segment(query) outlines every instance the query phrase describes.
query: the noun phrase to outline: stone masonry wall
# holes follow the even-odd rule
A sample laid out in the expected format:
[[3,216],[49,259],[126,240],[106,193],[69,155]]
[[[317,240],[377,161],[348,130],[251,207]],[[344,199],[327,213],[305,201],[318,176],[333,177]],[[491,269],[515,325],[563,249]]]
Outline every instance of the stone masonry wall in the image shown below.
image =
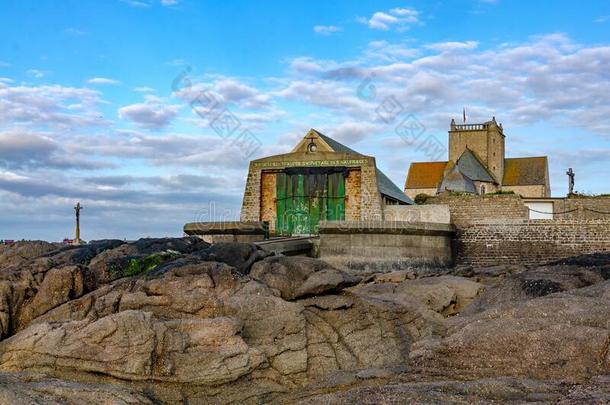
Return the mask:
[[602,220],[529,220],[519,223],[473,224],[459,229],[456,237],[457,259],[457,264],[467,264],[479,266],[487,266],[503,264],[538,264],[577,255],[599,252],[610,252],[610,219]]
[[380,193],[379,195],[376,173],[376,167],[373,161],[373,165],[361,166],[361,206],[360,210],[361,214],[361,219],[366,220],[383,220],[383,208]]
[[346,178],[345,189],[346,200],[345,203],[345,220],[359,220],[361,216],[360,210],[361,208],[361,171],[358,169],[350,169],[348,177]]
[[610,219],[610,197],[593,197],[589,198],[570,198],[554,201],[554,212],[559,213],[555,215],[557,219],[577,219],[581,220],[592,219]]
[[448,205],[452,223],[459,229],[472,224],[481,223],[507,223],[524,220],[528,219],[528,210],[521,199],[518,195],[505,194],[493,195],[462,195],[443,194],[428,199],[425,204],[441,204]]
[[259,221],[261,216],[260,213],[261,203],[260,205],[261,197],[261,175],[262,171],[259,169],[254,169],[251,161],[247,177],[242,206],[240,216],[240,220],[244,222],[251,221]]

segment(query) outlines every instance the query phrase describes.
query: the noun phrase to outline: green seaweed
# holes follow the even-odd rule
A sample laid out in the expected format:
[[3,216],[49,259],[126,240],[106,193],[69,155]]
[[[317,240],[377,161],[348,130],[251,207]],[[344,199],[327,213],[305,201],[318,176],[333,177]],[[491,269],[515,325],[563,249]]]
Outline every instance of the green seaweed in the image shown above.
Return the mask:
[[154,269],[161,264],[180,255],[181,253],[170,250],[158,253],[155,253],[145,257],[139,258],[133,258],[128,260],[127,264],[124,268],[114,265],[110,265],[108,268],[109,274],[118,275],[121,277],[132,277],[149,271]]

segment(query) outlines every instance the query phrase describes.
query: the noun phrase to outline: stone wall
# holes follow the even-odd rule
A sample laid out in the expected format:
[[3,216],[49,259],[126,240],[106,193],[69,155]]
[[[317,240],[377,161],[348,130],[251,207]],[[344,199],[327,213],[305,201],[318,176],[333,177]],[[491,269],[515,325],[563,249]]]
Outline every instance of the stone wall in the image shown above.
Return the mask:
[[413,265],[429,264],[445,266],[453,263],[454,254],[452,241],[455,233],[455,228],[449,224],[419,223],[395,221],[322,221],[320,225],[320,243],[319,252],[320,258],[342,269],[367,273],[382,272],[406,268]]
[[528,197],[548,197],[549,193],[546,186],[542,185],[527,185],[525,186],[502,186],[502,191],[512,191],[516,194],[522,195]]
[[430,188],[412,189],[407,189],[405,184],[405,191],[404,191],[407,196],[413,200],[415,200],[415,197],[419,194],[425,194],[430,196],[434,196],[437,192],[437,188]]
[[263,171],[261,177],[261,221],[269,222],[269,228],[270,232],[275,232],[277,217],[276,203],[277,193],[277,186],[276,182],[277,178],[277,172],[273,172]]
[[464,195],[442,194],[435,197],[429,198],[425,204],[439,204],[448,205],[452,222],[458,229],[472,224],[481,223],[507,223],[524,220],[528,219],[528,210],[521,199],[518,195],[504,194],[479,196],[475,195]]
[[254,168],[253,161],[250,164],[246,183],[240,216],[240,221],[259,221],[261,218],[261,178],[262,170]]
[[359,220],[361,217],[361,169],[350,169],[348,177],[345,180],[345,194],[346,198],[345,205],[345,220]]
[[450,213],[448,205],[435,205],[432,204],[428,205],[388,205],[384,207],[384,220],[389,221],[418,222],[440,223],[449,224],[450,222]]
[[577,219],[581,220],[596,219],[610,219],[610,196],[606,197],[574,198],[563,199],[554,201],[554,210],[557,214],[555,215],[557,219]]
[[610,219],[602,220],[529,220],[512,223],[487,223],[472,224],[458,230],[456,240],[457,257],[456,262],[460,264],[469,264],[479,266],[487,266],[503,264],[537,264],[577,255],[610,251]]

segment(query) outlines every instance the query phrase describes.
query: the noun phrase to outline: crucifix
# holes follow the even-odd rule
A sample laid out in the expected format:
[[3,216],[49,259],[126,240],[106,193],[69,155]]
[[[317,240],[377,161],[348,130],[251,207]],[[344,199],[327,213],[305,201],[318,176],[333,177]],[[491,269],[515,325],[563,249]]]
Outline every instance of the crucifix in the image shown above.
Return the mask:
[[575,174],[571,167],[566,173],[569,178],[569,184],[568,195],[570,195],[574,193],[574,182]]
[[77,202],[76,206],[74,207],[76,214],[76,230],[74,244],[79,244],[81,243],[80,236],[80,212],[83,208],[80,204],[80,202]]

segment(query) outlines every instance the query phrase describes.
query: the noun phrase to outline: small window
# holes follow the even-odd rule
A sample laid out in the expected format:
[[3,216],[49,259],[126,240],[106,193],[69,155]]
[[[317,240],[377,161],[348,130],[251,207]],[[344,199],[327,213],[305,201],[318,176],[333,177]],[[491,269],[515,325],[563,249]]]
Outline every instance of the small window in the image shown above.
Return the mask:
[[486,193],[486,190],[485,185],[481,185],[480,190],[480,194],[482,195]]

